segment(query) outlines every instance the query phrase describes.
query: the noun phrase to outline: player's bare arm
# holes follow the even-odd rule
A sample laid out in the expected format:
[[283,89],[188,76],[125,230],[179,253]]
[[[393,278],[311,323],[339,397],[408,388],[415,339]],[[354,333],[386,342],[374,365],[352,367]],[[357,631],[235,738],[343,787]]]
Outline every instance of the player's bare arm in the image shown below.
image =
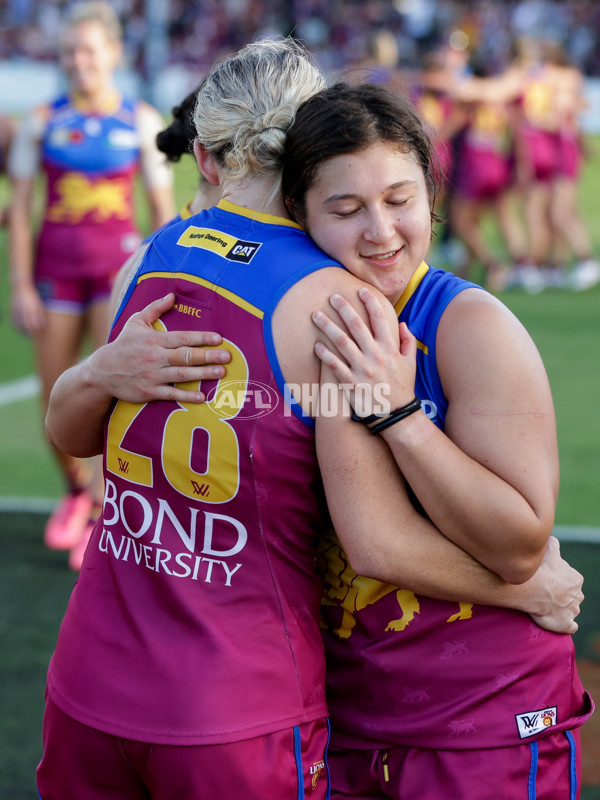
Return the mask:
[[[404,481],[385,442],[348,417],[348,404],[339,402],[338,414],[316,415],[316,442],[328,504],[336,531],[354,570],[363,575],[405,587],[425,595],[458,602],[465,601],[513,608],[531,613],[546,628],[566,633],[574,632],[581,599],[582,576],[561,559],[556,542],[549,547],[542,566],[528,582],[520,586],[513,586],[485,567],[444,536],[414,508],[409,498]],[[278,306],[273,320],[279,361],[289,383],[307,384],[317,375],[322,384],[338,385],[337,377],[325,367],[318,368],[309,348],[298,348],[298,341],[308,341],[314,346],[320,338],[310,323],[311,312],[316,308],[325,311],[328,305],[326,292],[330,286],[343,290],[338,271],[323,270],[301,283],[298,290],[289,292]],[[361,284],[345,274],[358,318],[365,313],[358,296]],[[393,339],[397,322],[391,306],[381,296]],[[341,401],[345,390],[339,389]]]
[[[445,434],[422,413],[417,413],[380,433],[394,454],[397,463],[429,515],[442,532],[503,578],[516,583],[530,578],[540,564],[552,528],[558,476],[553,407],[544,368],[530,338],[514,317],[490,296],[476,290],[464,292],[452,302],[441,319],[437,345],[439,369],[449,407]],[[337,379],[348,382],[383,382],[390,386],[393,408],[406,404],[412,377],[410,359],[393,350],[392,340],[379,326],[373,334],[359,324],[352,309],[340,298],[337,309],[344,314],[346,328],[336,330],[330,321],[316,322],[331,337],[338,337],[325,356],[329,364],[335,366]],[[402,348],[412,347],[409,334],[404,331]],[[459,508],[454,498],[463,498]],[[377,313],[372,303],[370,314]]]

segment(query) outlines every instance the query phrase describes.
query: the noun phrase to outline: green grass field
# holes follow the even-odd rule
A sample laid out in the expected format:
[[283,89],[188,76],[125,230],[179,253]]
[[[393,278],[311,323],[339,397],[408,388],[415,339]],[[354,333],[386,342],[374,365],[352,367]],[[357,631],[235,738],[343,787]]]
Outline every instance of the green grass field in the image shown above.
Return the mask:
[[[0,486],[0,527],[4,556],[0,563],[0,708],[0,797],[12,800],[36,800],[34,768],[41,754],[41,727],[45,672],[75,575],[67,570],[65,554],[48,551],[41,544],[45,514],[10,511],[1,499],[18,498],[20,507],[35,509],[39,497],[48,505],[60,496],[62,487],[44,440],[37,399],[33,398],[10,403],[2,403],[2,386],[34,374],[31,343],[12,329],[7,314],[8,297],[4,231],[0,231]],[[561,487],[557,512],[558,526],[600,529],[600,504],[597,485],[600,470],[600,372],[597,361],[600,348],[600,286],[586,293],[548,292],[532,297],[519,292],[505,293],[502,298],[529,330],[544,357],[555,399],[561,459]],[[597,699],[600,693],[600,546],[565,540],[563,554],[586,576],[586,600],[575,640],[583,681]],[[584,727],[584,782],[581,800],[600,800],[600,720]],[[583,209],[593,237],[596,255],[600,255],[600,212],[596,199],[600,173],[600,159],[587,166],[581,191]],[[177,168],[177,196],[180,206],[195,192],[197,172],[190,158]],[[490,223],[490,236],[496,235]]]

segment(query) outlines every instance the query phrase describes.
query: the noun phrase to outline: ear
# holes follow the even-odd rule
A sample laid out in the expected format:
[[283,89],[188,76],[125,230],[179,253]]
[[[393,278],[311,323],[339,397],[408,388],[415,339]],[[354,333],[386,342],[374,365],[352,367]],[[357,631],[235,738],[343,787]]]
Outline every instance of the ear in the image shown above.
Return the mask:
[[284,202],[289,215],[291,219],[303,227],[304,227],[304,220],[303,216],[302,209],[298,208],[294,202],[289,198],[284,198]]
[[205,147],[196,139],[193,144],[193,150],[200,171],[204,178],[211,184],[215,186],[220,186],[220,178],[218,169],[213,155],[207,151]]

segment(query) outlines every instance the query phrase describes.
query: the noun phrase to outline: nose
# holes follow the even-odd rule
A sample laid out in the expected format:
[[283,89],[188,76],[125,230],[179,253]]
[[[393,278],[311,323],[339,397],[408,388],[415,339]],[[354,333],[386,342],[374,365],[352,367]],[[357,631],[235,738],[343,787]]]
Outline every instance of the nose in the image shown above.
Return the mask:
[[365,228],[363,233],[365,240],[377,244],[382,244],[388,242],[393,235],[395,229],[390,215],[383,209],[372,209],[369,213],[366,222]]

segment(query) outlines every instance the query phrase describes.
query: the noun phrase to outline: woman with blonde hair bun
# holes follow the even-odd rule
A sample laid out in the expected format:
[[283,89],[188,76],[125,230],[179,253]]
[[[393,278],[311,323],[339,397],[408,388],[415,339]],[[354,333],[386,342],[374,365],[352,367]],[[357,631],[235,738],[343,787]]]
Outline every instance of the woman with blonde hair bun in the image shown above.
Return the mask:
[[[165,312],[157,324],[169,343],[187,329],[180,347],[171,351],[171,383],[164,401],[141,404],[117,401],[87,384],[82,395],[95,394],[99,426],[88,421],[49,429],[52,441],[80,457],[105,451],[105,505],[85,554],[80,577],[69,604],[48,673],[48,696],[44,726],[44,755],[38,770],[38,789],[43,800],[68,797],[185,800],[311,796],[323,800],[329,795],[325,759],[329,733],[324,692],[324,659],[318,623],[320,584],[314,568],[314,540],[321,516],[313,422],[298,402],[288,415],[280,363],[295,382],[318,381],[318,361],[307,346],[303,360],[293,355],[285,333],[300,282],[314,303],[320,272],[343,274],[287,216],[279,190],[285,133],[300,102],[324,86],[324,78],[300,45],[280,41],[255,43],[213,68],[197,93],[195,155],[204,178],[223,189],[219,205],[164,228],[142,249],[133,266],[108,344],[152,301]],[[200,370],[206,403],[194,405],[201,388],[185,374],[190,350],[203,355]],[[220,381],[227,360],[233,385]],[[282,446],[286,462],[273,457]],[[311,329],[310,314],[305,311],[305,329]],[[222,337],[211,334],[218,322]]]

